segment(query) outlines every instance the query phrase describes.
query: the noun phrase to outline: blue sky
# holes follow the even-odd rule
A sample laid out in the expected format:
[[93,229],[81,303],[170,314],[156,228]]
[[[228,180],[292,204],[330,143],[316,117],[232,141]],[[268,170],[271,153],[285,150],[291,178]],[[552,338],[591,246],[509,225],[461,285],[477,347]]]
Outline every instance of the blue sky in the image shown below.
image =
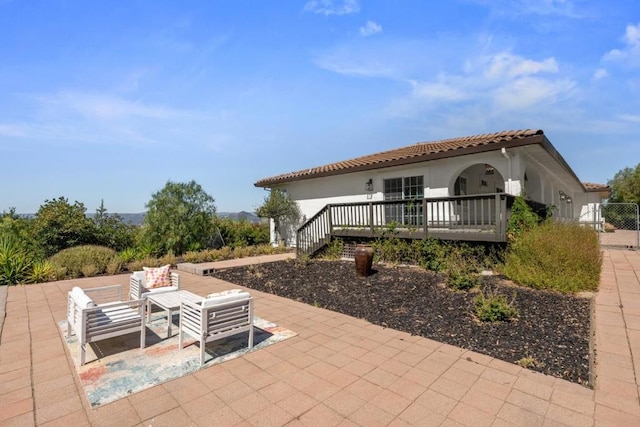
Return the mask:
[[163,1],[107,2],[0,0],[0,183],[0,211],[15,207],[19,213],[35,212],[44,201],[62,196],[82,202],[93,213],[103,199],[109,212],[142,212],[153,194],[168,181],[197,181],[215,200],[219,211],[255,210],[267,193],[252,184],[262,178],[420,142],[512,129],[541,128],[583,181],[606,183],[620,169],[640,163],[640,2],[633,0],[459,0]]

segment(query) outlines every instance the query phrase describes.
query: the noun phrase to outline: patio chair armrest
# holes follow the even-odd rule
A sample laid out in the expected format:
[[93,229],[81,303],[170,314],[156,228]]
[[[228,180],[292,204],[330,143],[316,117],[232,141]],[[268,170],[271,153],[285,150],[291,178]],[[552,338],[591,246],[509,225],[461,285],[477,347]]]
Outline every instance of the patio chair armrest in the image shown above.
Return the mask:
[[130,277],[130,283],[129,298],[132,299],[140,299],[142,295],[142,280],[132,275]]
[[175,286],[179,291],[180,287],[180,278],[179,274],[175,272],[171,272],[170,274],[170,278],[171,286]]
[[137,299],[135,300],[120,301],[116,301],[105,303],[99,304],[94,307],[87,308],[84,310],[97,309],[101,309],[105,310],[121,306],[127,306],[131,308],[135,308],[142,307],[146,306],[146,299]]
[[82,289],[96,304],[100,304],[100,301],[108,302],[117,301],[122,301],[122,285],[108,285],[108,286],[86,289]]

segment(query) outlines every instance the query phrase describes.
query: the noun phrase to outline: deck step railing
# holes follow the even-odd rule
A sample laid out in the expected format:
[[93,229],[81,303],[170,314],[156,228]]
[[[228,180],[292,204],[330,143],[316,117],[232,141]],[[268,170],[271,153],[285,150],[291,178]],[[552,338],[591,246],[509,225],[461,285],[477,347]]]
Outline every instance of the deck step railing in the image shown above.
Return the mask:
[[329,242],[332,236],[369,238],[391,234],[405,238],[435,238],[453,240],[490,241],[506,242],[506,227],[510,210],[514,197],[504,193],[457,196],[406,200],[377,201],[334,204],[328,204],[298,229],[296,239],[298,254],[312,255]]

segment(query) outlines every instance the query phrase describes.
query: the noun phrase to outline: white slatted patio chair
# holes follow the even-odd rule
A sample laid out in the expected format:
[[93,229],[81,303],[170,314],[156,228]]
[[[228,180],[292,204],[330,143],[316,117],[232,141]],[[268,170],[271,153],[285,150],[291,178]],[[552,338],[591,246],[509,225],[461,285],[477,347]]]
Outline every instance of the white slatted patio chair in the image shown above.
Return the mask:
[[146,298],[149,294],[169,292],[180,290],[180,278],[178,273],[174,272],[170,272],[170,284],[172,285],[158,288],[146,288],[145,271],[135,271],[130,277],[130,299],[137,299]]
[[199,341],[200,349],[200,366],[204,364],[206,343],[248,331],[248,349],[253,348],[253,299],[249,293],[241,290],[232,290],[219,293],[211,294],[200,303],[182,302],[180,310],[179,348],[183,349],[184,338],[185,334],[194,338]]
[[83,290],[75,286],[68,294],[67,325],[67,338],[73,333],[77,336],[81,348],[80,365],[85,365],[86,346],[90,343],[135,332],[140,332],[140,348],[145,348],[146,330],[144,312],[146,301],[142,299],[122,301],[122,287],[118,285],[108,286]]

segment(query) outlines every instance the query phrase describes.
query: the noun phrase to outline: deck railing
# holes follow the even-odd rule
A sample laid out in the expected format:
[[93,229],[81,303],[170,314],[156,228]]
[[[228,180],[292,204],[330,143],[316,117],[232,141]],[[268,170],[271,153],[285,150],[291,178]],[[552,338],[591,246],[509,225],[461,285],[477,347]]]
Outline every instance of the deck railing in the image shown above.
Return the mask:
[[[515,197],[504,193],[456,196],[407,200],[360,202],[327,205],[298,229],[296,242],[298,254],[313,254],[330,240],[331,236],[368,238],[393,234],[398,237],[407,238],[434,238],[450,240],[501,242],[506,241],[506,229],[511,206]],[[530,202],[531,207],[535,210],[545,209],[543,204]]]

